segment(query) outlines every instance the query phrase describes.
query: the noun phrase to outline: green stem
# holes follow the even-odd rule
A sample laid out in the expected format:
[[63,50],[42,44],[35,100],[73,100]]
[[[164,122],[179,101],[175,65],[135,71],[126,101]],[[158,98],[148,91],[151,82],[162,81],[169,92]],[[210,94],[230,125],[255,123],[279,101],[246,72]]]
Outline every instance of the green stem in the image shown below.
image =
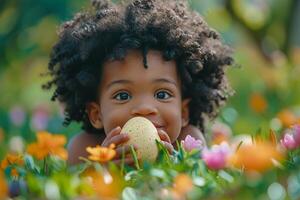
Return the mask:
[[47,155],[44,159],[44,163],[43,170],[45,175],[48,175],[49,172],[48,167],[48,157]]
[[125,159],[124,161],[125,157],[125,151],[123,148],[122,152],[122,156],[121,160],[122,158],[121,163],[121,175],[124,176],[124,171]]
[[136,167],[139,171],[140,168],[136,153],[136,152],[133,146],[132,145],[130,146],[134,161]]

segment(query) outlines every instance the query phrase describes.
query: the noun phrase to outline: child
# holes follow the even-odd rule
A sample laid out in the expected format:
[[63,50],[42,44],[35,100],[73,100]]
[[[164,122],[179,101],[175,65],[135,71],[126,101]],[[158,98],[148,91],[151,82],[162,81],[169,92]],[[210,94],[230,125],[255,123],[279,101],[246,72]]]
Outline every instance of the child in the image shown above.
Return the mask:
[[[99,145],[108,146],[112,143],[116,144],[117,155],[114,161],[118,163],[123,150],[130,155],[129,147],[122,144],[128,140],[128,135],[120,133],[121,127],[131,118],[135,116],[142,116],[148,118],[157,128],[164,145],[171,151],[176,145],[176,140],[182,140],[188,134],[205,142],[202,133],[206,119],[215,117],[219,108],[228,98],[230,89],[224,73],[225,65],[231,65],[233,61],[230,49],[221,43],[219,35],[209,27],[197,13],[189,10],[187,4],[184,0],[168,0],[164,1],[156,0],[135,0],[126,4],[115,4],[100,0],[92,1],[93,9],[87,12],[79,13],[70,21],[63,24],[59,34],[59,40],[53,48],[49,65],[49,70],[52,77],[51,81],[44,85],[45,89],[55,88],[52,100],[58,100],[64,105],[65,113],[65,124],[75,121],[82,123],[84,132],[73,137],[68,145],[69,157],[68,164],[80,163],[79,156],[86,156],[85,147]],[[129,164],[133,162],[132,157],[126,157],[125,162]]]

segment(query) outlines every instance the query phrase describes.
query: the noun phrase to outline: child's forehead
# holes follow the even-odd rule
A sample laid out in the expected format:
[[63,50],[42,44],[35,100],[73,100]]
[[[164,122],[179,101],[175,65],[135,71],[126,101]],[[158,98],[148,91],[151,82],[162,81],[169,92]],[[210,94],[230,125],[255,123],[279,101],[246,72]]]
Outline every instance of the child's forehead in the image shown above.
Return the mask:
[[144,65],[144,59],[141,51],[137,50],[130,50],[122,60],[116,60],[105,62],[103,65],[103,80],[123,78],[134,80],[143,79],[143,78],[156,79],[168,78],[174,81],[178,82],[180,78],[177,72],[176,63],[174,60],[167,61],[162,57],[162,52],[155,50],[149,50],[147,53],[147,57],[146,61],[148,66],[147,69]]

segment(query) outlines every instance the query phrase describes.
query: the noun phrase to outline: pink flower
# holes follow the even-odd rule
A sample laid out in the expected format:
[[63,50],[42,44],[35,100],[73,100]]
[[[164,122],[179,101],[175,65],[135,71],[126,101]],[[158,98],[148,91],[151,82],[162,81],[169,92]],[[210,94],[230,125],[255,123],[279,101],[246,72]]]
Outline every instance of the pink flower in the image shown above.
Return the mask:
[[37,131],[45,130],[47,128],[49,120],[49,112],[48,108],[42,105],[38,107],[35,110],[31,119],[31,126],[32,130]]
[[227,142],[223,142],[219,145],[214,145],[210,148],[212,149],[204,149],[202,153],[202,157],[204,161],[208,167],[209,168],[213,170],[217,170],[221,169],[225,167],[227,163],[227,160],[232,151],[229,146]]
[[283,139],[280,140],[282,146],[286,148],[287,149],[294,149],[298,146],[297,145],[292,134],[288,133],[286,133],[283,138]]
[[297,146],[299,147],[300,145],[300,125],[295,125],[292,127],[293,131],[293,137]]
[[189,152],[193,150],[194,149],[202,150],[203,148],[203,142],[201,140],[197,140],[193,137],[189,135],[187,135],[184,140],[181,141],[181,143],[184,149]]

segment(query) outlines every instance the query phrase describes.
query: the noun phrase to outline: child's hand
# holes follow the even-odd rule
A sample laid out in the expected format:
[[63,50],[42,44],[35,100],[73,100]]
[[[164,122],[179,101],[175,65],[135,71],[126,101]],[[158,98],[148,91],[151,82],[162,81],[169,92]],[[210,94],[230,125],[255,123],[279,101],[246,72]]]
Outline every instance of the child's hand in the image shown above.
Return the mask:
[[[131,154],[131,150],[130,145],[125,145],[123,144],[129,140],[129,138],[128,134],[120,134],[121,130],[122,129],[118,126],[109,133],[104,140],[101,146],[107,147],[111,144],[115,144],[116,146],[116,155],[112,161],[116,163],[116,164],[120,164],[122,161],[122,157],[123,151],[125,156],[124,161],[126,164],[130,165],[134,164],[134,160]],[[134,149],[136,150],[136,148],[134,145]]]
[[162,141],[161,141],[164,146],[166,147],[170,154],[172,154],[174,149],[173,144],[172,146],[171,141],[168,135],[165,131],[161,130],[158,131],[159,136]]

